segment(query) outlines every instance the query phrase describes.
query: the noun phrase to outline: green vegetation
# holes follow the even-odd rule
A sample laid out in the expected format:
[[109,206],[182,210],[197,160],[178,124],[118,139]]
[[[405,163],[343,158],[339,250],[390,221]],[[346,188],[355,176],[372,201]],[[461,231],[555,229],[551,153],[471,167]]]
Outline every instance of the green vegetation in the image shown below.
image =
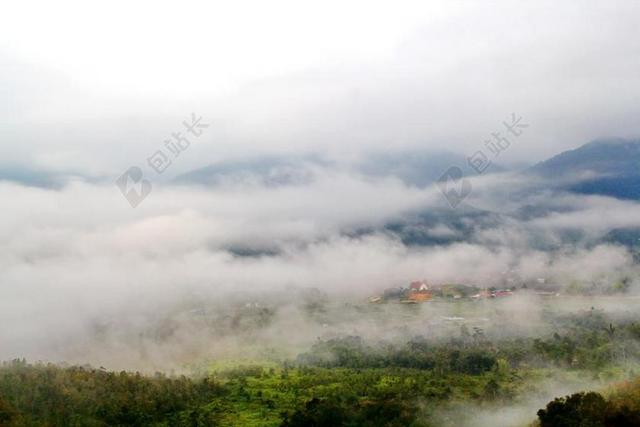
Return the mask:
[[49,364],[30,365],[18,360],[0,366],[0,426],[113,426],[174,425],[178,426],[209,425],[214,422],[213,413],[207,410],[206,404],[223,394],[223,388],[206,378],[200,381],[194,381],[186,377],[168,378],[161,374],[150,377],[123,372],[117,373],[83,367],[71,367],[63,368]]
[[322,420],[326,414],[341,422],[320,425],[429,425],[418,419],[440,402],[456,399],[491,400],[516,393],[525,380],[510,374],[500,375],[495,371],[479,375],[459,374],[442,375],[432,370],[402,368],[368,368],[364,369],[305,367],[269,369],[253,366],[241,367],[216,374],[215,378],[192,380],[183,377],[172,379],[159,375],[147,377],[138,374],[110,373],[99,370],[75,367],[63,368],[50,365],[30,365],[18,361],[5,364],[0,369],[0,413],[7,425],[227,425],[284,426],[313,425],[309,420]]
[[[480,328],[462,325],[454,337],[431,339],[418,337],[396,342],[369,342],[357,336],[346,336],[320,340],[293,360],[280,363],[269,362],[240,366],[215,362],[206,372],[190,377],[145,376],[138,373],[117,373],[86,367],[66,367],[49,364],[30,365],[21,360],[0,364],[0,426],[283,426],[459,426],[454,416],[442,416],[443,412],[470,405],[477,407],[497,408],[525,402],[541,383],[551,380],[569,382],[586,377],[601,384],[634,376],[640,351],[640,325],[630,320],[613,320],[594,310],[576,315],[552,317],[553,330],[544,336],[516,338],[487,333]],[[542,426],[574,424],[558,424],[560,418],[573,419],[605,414],[601,424],[575,424],[580,425],[608,426],[609,419],[633,420],[640,401],[640,389],[629,386],[624,393],[619,389],[606,400],[591,393],[556,400],[539,413]],[[533,409],[529,423],[536,417]]]
[[620,408],[611,402],[607,402],[600,394],[593,392],[581,392],[562,398],[557,398],[548,404],[546,408],[538,411],[540,427],[579,427],[583,426],[596,427],[631,427],[640,425],[640,411],[634,411],[626,407]]
[[299,364],[330,367],[367,368],[398,367],[432,370],[441,374],[454,373],[477,375],[490,371],[501,362],[512,369],[531,367],[543,368],[548,367],[570,368],[600,371],[617,364],[635,361],[640,353],[640,324],[632,321],[620,321],[614,325],[600,312],[594,310],[578,315],[558,317],[554,319],[555,332],[545,337],[500,337],[488,338],[481,328],[475,327],[471,332],[465,325],[461,326],[458,336],[436,340],[416,337],[401,345],[382,342],[368,345],[359,337],[345,337],[317,342],[310,351],[299,356],[297,360]]
[[640,425],[640,379],[619,384],[609,392],[609,397],[605,399],[602,395],[596,392],[580,392],[561,398],[557,398],[547,404],[546,408],[538,410],[539,427],[579,427],[583,426],[596,427],[634,427]]

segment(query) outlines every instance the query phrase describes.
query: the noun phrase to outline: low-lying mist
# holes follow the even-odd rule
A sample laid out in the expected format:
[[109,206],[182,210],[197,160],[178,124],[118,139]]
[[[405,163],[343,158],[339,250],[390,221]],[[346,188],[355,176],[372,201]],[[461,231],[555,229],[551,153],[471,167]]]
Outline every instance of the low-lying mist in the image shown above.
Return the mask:
[[[329,169],[313,171],[313,178],[306,183],[273,187],[253,181],[208,189],[196,186],[159,186],[136,210],[130,207],[115,186],[72,182],[58,190],[26,187],[6,182],[0,183],[0,195],[5,201],[0,234],[0,359],[23,357],[33,360],[54,360],[150,370],[172,368],[214,357],[290,358],[321,337],[344,334],[383,339],[422,335],[436,337],[460,326],[443,318],[460,317],[493,332],[525,334],[544,328],[542,303],[532,292],[520,291],[511,300],[488,305],[433,303],[417,307],[366,304],[367,298],[419,278],[435,284],[453,283],[487,287],[510,287],[543,281],[560,289],[578,285],[600,295],[623,281],[626,294],[638,294],[637,269],[632,254],[626,247],[598,239],[614,228],[640,226],[635,204],[601,197],[559,195],[545,205],[539,192],[523,198],[500,197],[500,184],[491,176],[478,178],[467,204],[451,210],[436,186],[412,187],[393,177],[366,177]],[[563,300],[557,307],[568,310],[634,304],[636,299],[610,300],[583,297]],[[415,244],[388,224],[410,222],[412,231],[439,238],[439,244]],[[519,213],[534,201],[546,206],[546,210],[532,219]],[[617,214],[601,217],[598,213],[614,209]],[[426,211],[430,219],[415,223]],[[582,231],[578,237],[570,231],[577,226]]]

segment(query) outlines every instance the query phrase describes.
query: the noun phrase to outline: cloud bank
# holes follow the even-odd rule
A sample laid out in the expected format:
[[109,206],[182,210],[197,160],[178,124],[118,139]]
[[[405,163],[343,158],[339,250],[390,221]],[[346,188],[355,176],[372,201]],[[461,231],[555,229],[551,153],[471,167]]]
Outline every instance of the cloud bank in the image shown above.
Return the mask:
[[[168,359],[184,361],[235,348],[215,331],[190,319],[184,323],[174,320],[197,309],[224,317],[229,305],[268,301],[312,289],[350,301],[363,301],[387,287],[405,284],[422,277],[434,283],[463,283],[481,286],[500,286],[506,275],[517,275],[522,282],[544,279],[564,286],[580,280],[596,286],[607,286],[626,277],[631,279],[631,293],[640,290],[633,280],[639,272],[627,247],[598,241],[607,231],[620,227],[640,227],[635,204],[600,197],[560,196],[552,199],[555,208],[534,218],[518,217],[518,207],[533,202],[528,198],[512,203],[503,211],[490,212],[473,206],[498,206],[489,176],[473,182],[480,191],[457,210],[450,209],[436,186],[411,187],[392,177],[373,178],[330,169],[315,172],[310,183],[268,187],[253,181],[208,189],[200,186],[160,186],[135,210],[129,206],[116,187],[75,181],[58,190],[22,186],[6,182],[0,183],[0,197],[7,201],[0,226],[0,324],[12,326],[0,328],[0,358],[23,356],[32,358],[99,361],[104,364],[149,363],[149,349],[159,350],[150,366],[160,366]],[[428,211],[430,220],[417,226],[449,242],[433,245],[409,245],[386,224],[413,220]],[[269,336],[282,341],[281,331],[294,319],[307,324],[298,303],[307,297],[293,297],[291,308],[279,310]],[[162,353],[157,340],[137,337],[136,331],[162,330],[163,322],[176,322],[183,333],[175,335]],[[323,333],[322,325],[314,322],[294,343],[301,345]],[[578,227],[584,234],[570,241],[561,233]],[[454,216],[466,226],[464,234],[447,222]],[[123,349],[147,348],[133,356]],[[627,213],[603,216],[599,213],[613,210]],[[346,331],[358,329],[355,323],[346,322]],[[477,213],[491,214],[491,222]],[[140,346],[139,339],[149,340],[146,346]]]

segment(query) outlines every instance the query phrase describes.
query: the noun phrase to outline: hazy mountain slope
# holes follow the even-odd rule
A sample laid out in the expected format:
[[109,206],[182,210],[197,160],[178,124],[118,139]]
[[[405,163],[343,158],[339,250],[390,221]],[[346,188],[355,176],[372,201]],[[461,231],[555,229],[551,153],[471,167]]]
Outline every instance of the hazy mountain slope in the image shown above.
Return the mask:
[[[231,183],[251,181],[271,186],[304,184],[313,179],[313,168],[343,171],[371,177],[396,177],[408,185],[424,187],[435,183],[450,166],[459,166],[467,176],[476,174],[469,166],[465,156],[447,151],[407,150],[399,151],[377,152],[368,154],[354,160],[328,159],[320,155],[297,156],[273,156],[220,162],[182,174],[175,178],[175,183],[214,186]],[[504,170],[493,163],[485,173],[498,172]]]
[[27,186],[45,188],[60,188],[73,177],[89,180],[89,178],[72,173],[65,174],[22,167],[10,166],[0,166],[0,181],[8,181]]
[[544,178],[554,179],[557,186],[567,190],[583,194],[596,194],[625,199],[640,199],[640,140],[610,139],[600,139],[584,145],[576,149],[564,152],[534,166],[528,171]]
[[212,164],[180,175],[175,178],[174,182],[178,184],[192,184],[210,186],[215,186],[250,181],[264,185],[271,186],[303,184],[312,179],[309,169],[314,166],[320,166],[324,163],[318,157],[287,157],[269,156],[249,159],[226,161]]

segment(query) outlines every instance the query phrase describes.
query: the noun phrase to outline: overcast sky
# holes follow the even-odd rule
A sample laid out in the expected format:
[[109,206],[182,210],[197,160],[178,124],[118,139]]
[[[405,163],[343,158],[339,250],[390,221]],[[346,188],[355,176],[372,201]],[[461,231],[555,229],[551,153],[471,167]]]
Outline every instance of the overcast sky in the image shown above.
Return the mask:
[[[608,284],[640,273],[628,248],[602,243],[617,228],[640,228],[640,204],[603,197],[539,192],[539,183],[508,172],[474,177],[468,217],[455,215],[437,186],[418,188],[391,176],[365,176],[346,168],[301,163],[299,184],[277,186],[249,179],[210,188],[154,185],[152,195],[133,210],[113,181],[132,165],[142,165],[194,112],[210,125],[188,150],[179,156],[164,179],[220,160],[265,155],[297,155],[313,152],[335,159],[357,159],[363,154],[407,149],[446,150],[471,155],[515,112],[529,126],[495,162],[536,162],[601,136],[640,136],[640,36],[640,2],[337,2],[172,2],[10,1],[0,9],[0,178],[7,167],[79,173],[106,178],[101,182],[74,180],[57,189],[30,187],[0,179],[0,200],[4,201],[0,226],[0,326],[0,359],[23,357],[46,360],[61,358],[117,366],[111,358],[124,354],[118,346],[93,346],[85,338],[97,335],[95,327],[119,319],[112,330],[126,330],[139,342],[138,329],[119,326],[169,311],[192,297],[218,299],[227,291],[284,289],[292,285],[353,294],[361,299],[387,287],[424,277],[435,283],[492,284],[506,272],[515,271],[526,281],[544,277],[562,285],[577,280]],[[384,224],[407,224],[406,233],[452,243],[422,247],[405,246]],[[264,256],[237,257],[232,250],[253,250]],[[209,343],[186,327],[193,340]],[[640,293],[640,281],[634,280],[631,292]]]
[[640,3],[634,1],[528,2],[426,2],[326,1],[313,4],[299,1],[159,2],[114,1],[103,3],[76,1],[26,1],[3,4],[0,22],[0,164],[115,176],[128,166],[142,162],[194,111],[212,125],[171,172],[178,173],[229,157],[313,151],[336,156],[355,156],[366,151],[399,148],[446,149],[466,154],[474,151],[514,112],[531,125],[501,160],[534,162],[602,136],[639,136]]

